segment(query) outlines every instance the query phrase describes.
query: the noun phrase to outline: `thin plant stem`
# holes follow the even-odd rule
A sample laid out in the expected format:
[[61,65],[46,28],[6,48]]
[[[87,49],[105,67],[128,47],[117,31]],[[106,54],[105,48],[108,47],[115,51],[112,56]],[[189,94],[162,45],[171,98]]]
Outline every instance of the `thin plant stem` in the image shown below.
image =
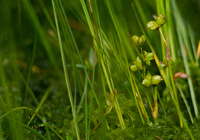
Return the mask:
[[[88,11],[84,0],[80,0],[85,14],[86,16],[87,22],[88,22],[91,33],[94,38],[93,39],[94,43],[94,47],[96,51],[99,55],[100,59],[99,57],[100,61],[99,59],[101,65],[106,78],[106,82],[107,81],[110,92],[111,93],[113,93],[112,86],[112,84],[109,78],[108,73],[106,69],[106,67],[104,63],[103,59],[100,53],[99,54],[99,50],[97,40],[98,37],[97,34],[96,26],[93,25],[95,24],[93,20],[93,23],[89,15],[89,12]],[[122,129],[126,129],[124,121],[122,115],[121,111],[117,98],[115,98],[114,106],[115,106],[117,114],[120,124],[122,127]]]
[[162,100],[159,93],[158,94],[158,98],[160,102],[162,108],[165,116],[167,116],[167,114],[164,107]]
[[162,32],[161,28],[159,28],[159,31],[165,44],[167,47],[168,45]]
[[157,90],[157,86],[153,86],[153,92],[154,102],[152,115],[154,119],[154,124],[157,125],[158,123],[158,118],[157,120],[158,114],[158,109],[157,96],[157,92],[158,94]]
[[149,125],[150,121],[149,120],[148,115],[144,106],[140,93],[136,83],[135,79],[133,75],[133,73],[131,73],[131,76],[136,89],[137,93],[135,93],[137,98],[138,98],[138,101],[142,111],[147,125]]
[[147,97],[151,111],[153,111],[152,104],[151,106],[151,101],[147,93],[147,90],[145,93]]
[[182,97],[187,109],[189,115],[192,123],[194,124],[194,120],[192,116],[192,114],[190,110],[190,108],[186,99],[185,94],[184,96],[183,92],[180,87],[178,83],[176,81],[176,84]]
[[[161,28],[159,28],[159,31],[166,46],[166,59],[168,64],[168,68],[166,69],[168,69],[169,77],[171,81],[173,91],[175,99],[177,102],[177,104],[179,104],[178,101],[177,94],[173,78],[172,69],[171,71],[170,61],[169,63],[170,59],[170,52],[168,44],[168,39],[166,43],[166,40],[162,32]],[[180,126],[183,127],[183,125],[182,121],[178,112],[177,111],[179,118],[180,122]]]
[[69,97],[72,110],[72,113],[74,118],[74,122],[77,138],[79,140],[80,140],[80,137],[78,125],[76,118],[76,112],[74,107],[72,95],[69,81],[68,73],[66,64],[65,59],[64,52],[63,48],[62,43],[60,32],[60,31],[58,23],[57,15],[55,5],[54,0],[52,0],[52,3],[54,14],[56,25],[57,33],[59,42],[61,55],[63,66],[65,78],[66,85],[67,87]]

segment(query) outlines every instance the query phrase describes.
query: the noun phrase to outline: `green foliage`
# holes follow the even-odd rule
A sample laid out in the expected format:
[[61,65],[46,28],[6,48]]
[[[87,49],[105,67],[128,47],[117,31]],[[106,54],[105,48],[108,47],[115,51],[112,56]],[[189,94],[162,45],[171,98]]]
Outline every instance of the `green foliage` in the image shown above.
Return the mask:
[[[198,27],[199,19],[199,4],[197,0],[191,1],[187,0],[183,2],[166,0],[145,1],[101,0],[73,0],[69,1],[61,0],[1,0],[0,5],[1,18],[0,27],[0,139],[18,140],[41,139],[66,139],[117,140],[128,139],[145,140],[163,139],[165,140],[200,139],[199,116],[200,82],[199,55],[197,45],[200,35]],[[186,78],[174,75],[179,72],[184,73]],[[152,18],[156,20],[149,22]]]

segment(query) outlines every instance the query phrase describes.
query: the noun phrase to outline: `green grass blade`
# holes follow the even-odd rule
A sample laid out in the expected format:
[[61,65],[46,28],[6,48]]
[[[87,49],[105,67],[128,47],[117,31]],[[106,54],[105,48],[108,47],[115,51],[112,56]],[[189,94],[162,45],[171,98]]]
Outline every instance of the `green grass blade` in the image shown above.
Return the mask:
[[[164,4],[164,0],[156,0],[157,14],[158,15],[162,14],[166,15],[165,10]],[[166,56],[166,48],[162,38],[162,36],[160,36],[160,39],[162,43],[161,42],[162,48],[162,52],[163,60],[165,60]],[[163,25],[162,29],[163,31],[164,37],[167,38],[167,30],[166,25]]]
[[50,46],[48,41],[46,37],[43,35],[45,34],[39,22],[39,20],[35,12],[35,11],[32,6],[29,0],[22,0],[23,3],[25,8],[26,8],[28,15],[31,19],[33,23],[33,24],[38,32],[40,40],[43,44],[47,53],[48,56],[56,71],[57,68],[56,63],[56,62],[55,58],[51,49],[49,46]]
[[[125,47],[122,41],[122,35],[119,33],[123,32],[119,25],[119,21],[118,23],[116,16],[117,17],[113,11],[112,12],[111,4],[107,1],[106,1],[108,8],[110,14],[113,22],[114,24],[115,29],[117,33],[117,37],[119,38],[120,47],[122,47],[117,49],[120,50],[121,48],[125,61],[124,72],[127,73],[128,78],[131,85],[134,96],[134,97],[138,111],[140,112],[139,104],[137,99],[136,94],[141,94],[137,92],[136,93],[136,88],[133,84],[132,78],[130,77],[132,77],[130,72],[128,63],[127,56],[125,51]],[[149,123],[150,125],[149,119],[147,114],[145,113],[148,125]],[[143,108],[144,112],[146,112],[146,110],[147,109]],[[120,62],[123,63],[123,61]],[[143,120],[142,117],[141,120]]]
[[41,7],[43,10],[47,18],[47,19],[49,22],[54,32],[55,31],[56,31],[55,25],[54,25],[52,20],[48,12],[46,7],[45,6],[45,5],[42,0],[38,0],[38,1],[41,6]]
[[[84,71],[88,80],[88,82],[92,90],[92,94],[94,94],[94,96],[99,107],[99,102],[96,94],[94,90],[94,88],[92,84],[87,71],[84,63],[81,56],[77,45],[71,29],[69,25],[69,23],[65,14],[64,9],[62,5],[61,1],[59,1],[60,3],[61,9],[64,15],[65,21],[67,23],[67,27],[69,31],[69,35],[72,39],[73,44],[71,46],[74,50],[74,45],[75,47],[75,49],[77,53],[82,66],[83,66]],[[80,80],[78,75],[77,78],[79,80]],[[74,68],[76,68],[75,65]],[[79,107],[81,105],[80,103]],[[67,38],[66,40],[68,40]],[[81,89],[80,91],[82,91]],[[71,54],[70,55],[71,57]],[[72,60],[73,62],[73,59]],[[76,70],[75,71],[76,73]]]
[[76,120],[76,112],[74,107],[73,100],[72,96],[71,89],[69,81],[68,73],[65,59],[64,52],[62,44],[62,40],[61,38],[60,31],[58,23],[57,14],[56,12],[54,0],[52,0],[52,3],[54,14],[56,25],[58,38],[59,42],[61,55],[63,66],[65,78],[67,88],[70,101],[71,106],[74,119],[75,128],[76,132],[77,139],[80,140],[80,136],[79,131],[78,124]]
[[9,118],[9,115],[15,111],[20,110],[28,110],[36,114],[37,117],[44,123],[46,127],[50,127],[48,128],[55,133],[61,140],[65,140],[61,137],[63,136],[61,136],[54,130],[52,126],[47,123],[44,118],[40,116],[40,115],[30,108],[26,107],[18,107],[16,108],[11,109],[13,110],[8,111],[4,114],[0,116],[0,120],[3,119],[3,118],[8,116]]
[[182,97],[187,109],[189,115],[192,123],[194,124],[194,120],[192,116],[192,114],[189,107],[188,103],[185,96],[178,83],[176,81],[176,84]]
[[35,37],[33,51],[32,59],[29,67],[28,76],[26,82],[26,88],[25,95],[24,104],[26,107],[27,101],[27,97],[28,93],[29,83],[31,72],[34,60],[35,56],[36,49],[37,43],[37,35],[36,33]]
[[191,41],[192,49],[194,56],[197,67],[199,64],[198,59],[196,54],[197,50],[197,48],[195,42],[195,38],[194,31],[192,29],[190,25],[188,25],[188,27],[189,37]]
[[42,140],[49,140],[46,138],[40,133],[36,130],[26,125],[21,123],[14,120],[8,119],[14,122],[12,123],[15,123],[20,126],[21,126],[30,131],[33,133],[34,133],[39,136]]
[[[97,52],[98,56],[99,54],[100,60],[100,64],[102,65],[103,71],[105,75],[108,85],[110,92],[110,94],[111,92],[112,94],[114,89],[112,89],[111,82],[109,79],[108,70],[107,72],[106,67],[99,51],[98,45],[95,39],[94,40],[94,47]],[[94,28],[90,17],[85,2],[82,0],[81,1],[81,2],[86,18],[89,25],[90,30],[93,37],[95,37],[95,36],[97,37],[95,34]],[[123,118],[121,112],[119,105],[117,102],[117,98],[115,98],[115,102],[114,103],[115,107],[118,117],[119,120],[123,130],[124,128],[125,130],[125,126]]]
[[177,59],[177,53],[178,47],[177,40],[175,34],[175,29],[173,21],[172,14],[171,2],[170,0],[166,0],[166,15],[167,21],[166,19],[167,25],[168,35],[169,39],[168,37],[170,51],[172,56],[172,58],[175,62]]
[[[3,108],[1,113],[4,111],[6,112],[10,110],[14,107],[19,105],[19,101],[13,102],[13,98],[20,95],[20,92],[18,91],[14,93],[11,89],[12,86],[16,86],[16,88],[18,88],[16,83],[10,81],[10,79],[8,79],[7,71],[3,64],[3,61],[7,59],[10,59],[10,61],[14,61],[16,58],[16,54],[14,53],[16,48],[15,46],[16,41],[14,39],[14,35],[12,23],[12,15],[11,10],[12,8],[10,4],[11,1],[7,0],[4,0],[0,2],[1,8],[1,15],[2,13],[1,20],[1,32],[0,41],[1,43],[4,42],[1,46],[0,55],[0,86],[3,90],[1,94],[1,98],[2,96],[5,101],[3,102],[6,104],[0,104]],[[24,136],[22,132],[18,132],[21,128],[16,125],[16,123],[14,123],[8,120],[8,124],[6,124],[7,129],[8,127],[9,136],[7,136],[11,139],[15,139],[17,140],[24,139]],[[9,117],[14,120],[21,122],[22,122],[22,115],[20,115],[16,116],[16,115],[12,113],[13,114],[9,114]],[[10,53],[6,53],[8,54],[6,55],[1,51],[5,48],[7,48],[8,49]],[[15,73],[12,73],[12,79],[16,80],[17,79]],[[16,68],[17,67],[13,66],[15,71]],[[12,99],[11,94],[13,97]],[[3,110],[4,107],[5,110]],[[4,40],[6,39],[7,41]]]
[[[194,85],[193,85],[191,77],[190,76],[187,78],[190,91],[190,93],[192,100],[194,111],[196,118],[199,118],[198,105],[196,101],[196,99],[194,89]],[[178,35],[180,46],[180,48],[184,64],[185,69],[187,74],[190,75],[191,75],[190,68],[189,70],[189,65],[187,59],[185,55],[184,48],[183,40],[179,31],[178,29]]]
[[176,25],[177,28],[180,33],[180,34],[184,41],[185,47],[187,48],[187,52],[189,57],[192,64],[194,64],[194,55],[196,55],[192,53],[191,46],[189,40],[187,36],[187,28],[189,28],[185,25],[183,20],[181,16],[177,6],[176,4],[176,0],[170,2],[172,2],[172,7],[174,12],[175,10],[174,15],[174,17]]

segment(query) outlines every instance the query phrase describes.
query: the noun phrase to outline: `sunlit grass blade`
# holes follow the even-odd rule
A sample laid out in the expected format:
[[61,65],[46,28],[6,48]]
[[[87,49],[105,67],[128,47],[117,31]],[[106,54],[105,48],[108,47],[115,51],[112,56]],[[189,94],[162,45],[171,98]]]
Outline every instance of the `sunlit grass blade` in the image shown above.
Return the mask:
[[[81,56],[77,45],[73,34],[71,29],[69,25],[69,23],[65,14],[64,9],[62,5],[61,1],[59,1],[60,3],[61,9],[64,16],[65,22],[60,22],[65,24],[61,27],[64,27],[65,30],[63,31],[67,31],[68,29],[69,33],[67,32],[65,32],[69,35],[72,40],[72,44],[71,44],[67,42],[68,44],[71,48],[72,49],[68,48],[71,51],[75,49],[76,53],[77,53],[82,66],[83,66],[84,71],[87,78],[87,79],[92,91],[92,94],[94,94],[94,96],[99,107],[99,102],[96,94],[94,90],[93,84],[92,84],[84,62],[83,61],[82,57]],[[71,58],[73,69],[74,69],[77,80],[78,85],[79,87],[79,81],[80,79],[78,73],[77,75],[76,65],[71,54],[73,53],[69,53],[69,54]],[[80,102],[78,109],[82,104]],[[68,26],[63,26],[66,25],[67,25]],[[68,38],[65,39],[68,40]],[[80,91],[82,91],[81,88]],[[65,35],[64,37],[66,37]],[[66,24],[65,23],[66,21]]]
[[67,88],[70,101],[71,106],[74,119],[74,123],[76,132],[77,139],[80,140],[80,137],[78,124],[76,120],[76,112],[74,107],[72,95],[71,88],[70,86],[68,73],[65,59],[64,50],[62,45],[62,41],[60,33],[60,31],[58,23],[57,14],[55,5],[54,0],[52,0],[52,4],[54,13],[55,20],[57,31],[58,38],[59,42],[61,55],[63,66],[65,78],[65,80]]
[[[98,45],[96,41],[97,39],[97,37],[93,26],[96,26],[92,24],[92,21],[89,15],[89,13],[86,6],[85,2],[82,0],[81,1],[81,2],[86,18],[89,25],[90,30],[92,35],[95,39],[93,40],[94,42],[94,47],[97,52],[98,56],[99,54],[100,60],[100,64],[102,65],[103,71],[105,75],[108,85],[110,92],[110,93],[114,93],[113,92],[114,89],[112,89],[111,82],[109,79],[108,70],[107,72],[106,67],[102,58],[100,57],[102,57],[99,51]],[[115,107],[118,117],[120,123],[122,127],[122,129],[125,129],[126,128],[124,122],[121,112],[117,99],[118,98],[115,98],[115,102],[114,103]]]
[[[141,93],[137,93],[136,87],[135,87],[133,83],[131,74],[129,68],[127,57],[125,50],[125,49],[124,45],[122,41],[122,37],[120,33],[121,30],[119,29],[121,29],[118,24],[116,17],[116,14],[115,16],[113,11],[112,11],[110,3],[107,1],[106,1],[111,17],[115,27],[116,33],[117,31],[117,36],[119,39],[120,44],[122,51],[122,53],[124,57],[125,61],[125,67],[127,67],[123,70],[127,73],[129,81],[131,85],[133,91],[134,97],[138,111],[139,111],[140,113],[139,102],[137,98],[137,94],[139,94]],[[147,124],[150,124],[149,119],[147,114],[145,113],[145,117],[147,120]],[[146,109],[145,108],[141,108],[145,111],[144,112],[146,112]],[[143,104],[142,101],[141,104]],[[143,120],[142,117],[141,120]]]

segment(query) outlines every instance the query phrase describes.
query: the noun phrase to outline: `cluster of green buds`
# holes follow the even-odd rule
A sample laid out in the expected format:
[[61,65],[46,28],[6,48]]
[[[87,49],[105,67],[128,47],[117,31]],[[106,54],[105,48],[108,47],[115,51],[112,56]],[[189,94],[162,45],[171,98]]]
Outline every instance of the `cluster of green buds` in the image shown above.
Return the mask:
[[137,45],[143,45],[145,42],[145,36],[143,35],[140,37],[136,36],[138,35],[133,35],[131,38],[132,42]]
[[148,72],[143,81],[142,80],[142,84],[146,87],[158,85],[163,79],[160,75],[158,75],[150,76],[152,75]]
[[165,24],[166,20],[166,19],[165,15],[161,14],[162,15],[158,15],[156,18],[155,16],[156,20],[157,21],[150,21],[147,23],[147,27],[152,30],[156,30],[157,29],[163,25]]
[[139,70],[137,69],[144,70],[146,67],[146,65],[150,65],[150,63],[151,65],[150,60],[153,60],[154,59],[153,55],[154,57],[154,54],[149,52],[143,51],[142,58],[139,57],[139,55],[133,63],[135,64],[130,66],[131,71],[135,72],[135,71]]
[[142,54],[143,59],[143,63],[144,62],[148,65],[152,64],[150,62],[151,59],[152,61],[154,58],[154,53],[150,52],[152,53],[144,51],[143,52],[143,56]]
[[[154,53],[150,52],[142,51],[142,48],[141,51],[141,56],[137,56],[136,60],[132,63],[134,64],[130,66],[130,70],[133,72],[139,71],[137,70],[144,71],[141,73],[145,73],[146,69],[147,70],[147,66],[150,66],[151,64],[151,62],[150,61],[154,59]],[[154,86],[158,84],[163,80],[161,76],[157,75],[151,76],[152,75],[148,72],[147,72],[147,76],[143,75],[144,79],[142,82],[142,83],[145,87]],[[141,37],[139,37],[135,35],[134,34],[131,38],[133,42],[133,43],[137,45],[137,44],[141,45],[144,44],[145,40],[145,38],[143,34]]]

